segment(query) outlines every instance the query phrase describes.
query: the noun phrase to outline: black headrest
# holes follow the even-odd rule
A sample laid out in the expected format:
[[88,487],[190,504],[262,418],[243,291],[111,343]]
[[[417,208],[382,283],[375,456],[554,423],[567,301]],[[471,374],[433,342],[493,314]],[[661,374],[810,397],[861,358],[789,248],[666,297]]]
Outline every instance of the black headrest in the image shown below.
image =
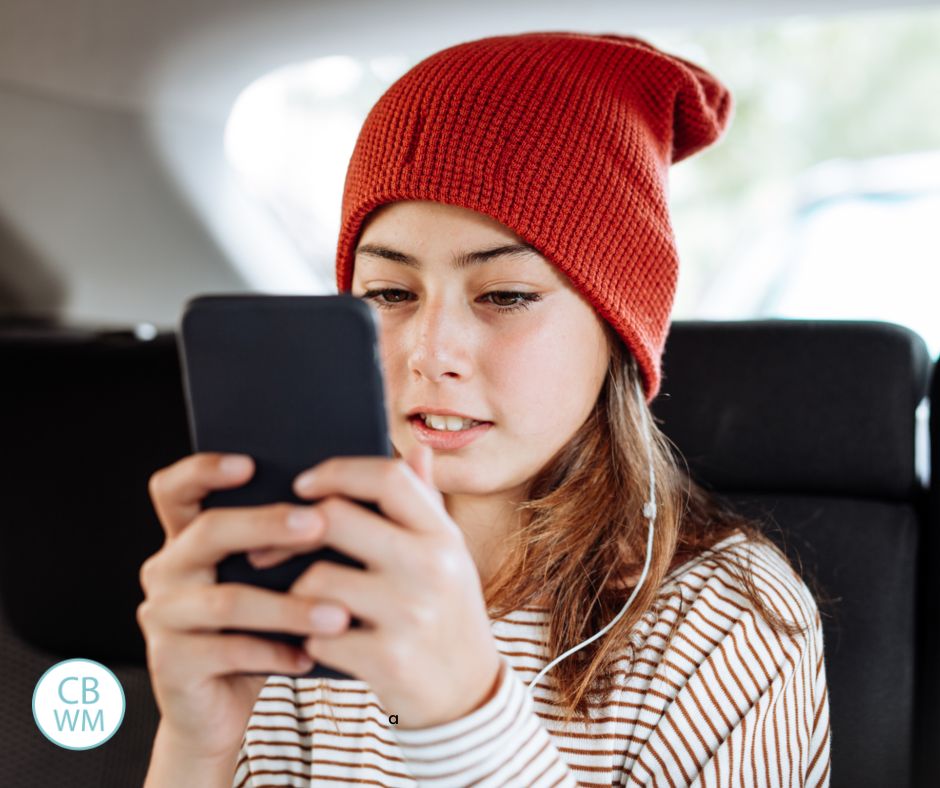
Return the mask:
[[940,536],[940,356],[932,368],[929,398],[930,402],[929,425],[930,444],[929,446],[930,466],[932,473],[930,492],[932,507],[930,511],[932,528]]
[[151,341],[140,341],[133,333],[59,330],[0,334],[0,369],[5,384],[0,388],[0,434],[4,435],[0,463],[2,510],[0,525],[0,598],[13,631],[32,645],[58,654],[91,658],[106,663],[145,661],[145,645],[136,621],[136,608],[144,598],[139,583],[140,564],[163,544],[163,532],[150,503],[147,486],[150,473],[190,452],[190,447],[174,335],[161,335]]
[[914,421],[917,405],[925,396],[932,361],[922,337],[907,328],[884,322],[764,320],[760,321],[676,321],[668,337],[663,360],[663,385],[652,407],[662,429],[681,450],[696,478],[727,492],[810,493],[908,500],[921,485],[915,473]]
[[940,748],[940,673],[936,670],[940,662],[940,575],[936,568],[940,553],[940,376],[938,359],[934,367],[930,392],[930,442],[932,479],[925,507],[926,526],[921,533],[921,553],[919,599],[919,615],[921,624],[919,636],[919,665],[917,691],[918,706],[915,726],[918,736],[915,752],[915,760],[922,785],[940,785],[940,759],[936,756]]

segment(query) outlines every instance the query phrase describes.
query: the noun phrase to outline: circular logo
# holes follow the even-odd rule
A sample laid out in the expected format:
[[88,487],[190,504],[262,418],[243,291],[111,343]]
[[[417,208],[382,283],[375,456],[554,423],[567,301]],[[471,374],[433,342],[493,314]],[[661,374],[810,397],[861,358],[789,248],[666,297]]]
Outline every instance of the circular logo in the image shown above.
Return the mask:
[[93,660],[77,658],[62,661],[48,669],[38,681],[33,693],[32,708],[34,719],[39,729],[50,741],[66,749],[83,750],[98,747],[112,737],[123,721],[126,705],[123,687],[113,671]]

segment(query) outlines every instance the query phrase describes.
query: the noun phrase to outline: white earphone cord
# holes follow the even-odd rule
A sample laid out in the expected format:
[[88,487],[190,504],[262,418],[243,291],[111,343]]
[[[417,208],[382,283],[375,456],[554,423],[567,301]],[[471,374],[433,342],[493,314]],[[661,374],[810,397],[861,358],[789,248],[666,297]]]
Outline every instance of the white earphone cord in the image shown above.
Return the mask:
[[649,492],[649,498],[645,503],[642,511],[644,516],[648,521],[648,533],[645,564],[636,586],[625,604],[616,617],[603,628],[588,639],[559,656],[543,668],[527,686],[531,693],[540,679],[554,666],[572,654],[606,633],[625,613],[629,608],[646,578],[650,564],[653,546],[654,526],[657,510],[655,499],[655,477],[653,465],[651,434],[646,412],[646,405],[641,385],[638,380],[636,387],[644,429],[644,434],[647,450],[650,485]]

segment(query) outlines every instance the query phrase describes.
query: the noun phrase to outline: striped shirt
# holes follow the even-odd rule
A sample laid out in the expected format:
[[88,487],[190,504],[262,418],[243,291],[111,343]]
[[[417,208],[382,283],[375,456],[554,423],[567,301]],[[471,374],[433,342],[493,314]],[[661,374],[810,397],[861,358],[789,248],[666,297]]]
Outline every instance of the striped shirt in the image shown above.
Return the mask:
[[[483,706],[454,721],[428,728],[403,730],[388,721],[390,713],[365,682],[271,676],[256,699],[237,761],[233,786],[332,786],[352,783],[379,786],[627,786],[817,786],[830,784],[830,735],[821,620],[810,591],[778,553],[737,533],[721,542],[736,560],[750,554],[755,581],[764,601],[786,619],[808,627],[804,635],[778,635],[747,603],[738,580],[715,561],[700,556],[673,570],[664,580],[657,602],[631,630],[630,645],[618,654],[613,689],[601,703],[592,703],[589,718],[563,726],[563,711],[556,706],[551,670],[530,693],[526,686],[549,661],[545,644],[547,609],[524,608],[490,622],[503,665],[497,691]],[[678,627],[668,644],[669,630],[678,617]]]

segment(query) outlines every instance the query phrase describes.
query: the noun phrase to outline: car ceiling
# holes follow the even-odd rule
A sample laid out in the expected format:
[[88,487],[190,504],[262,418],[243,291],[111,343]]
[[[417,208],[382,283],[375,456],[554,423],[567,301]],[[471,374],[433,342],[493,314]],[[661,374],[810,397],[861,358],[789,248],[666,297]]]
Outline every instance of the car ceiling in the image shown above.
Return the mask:
[[[161,0],[0,0],[0,85],[124,110],[177,111],[218,119],[228,113],[239,91],[254,79],[282,65],[331,54],[353,55],[430,52],[473,37],[530,30],[576,29],[603,32],[649,28],[723,25],[802,13],[823,14],[865,9],[898,8],[887,0],[791,0],[787,2],[747,2],[680,0],[664,3],[659,0],[586,0],[564,3],[541,0],[450,2],[423,0],[393,2],[370,0]],[[905,2],[903,6],[936,5],[937,1]]]

